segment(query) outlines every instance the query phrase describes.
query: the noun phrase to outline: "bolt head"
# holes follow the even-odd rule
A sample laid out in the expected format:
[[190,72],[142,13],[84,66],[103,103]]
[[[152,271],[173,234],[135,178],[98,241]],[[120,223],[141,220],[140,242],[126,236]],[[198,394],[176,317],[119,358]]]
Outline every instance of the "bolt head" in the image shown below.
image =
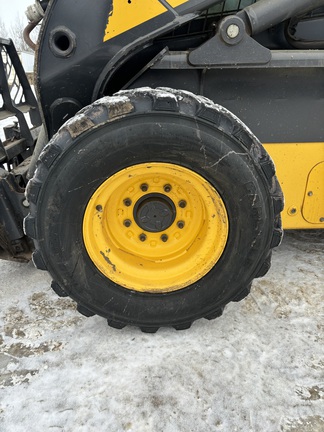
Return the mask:
[[147,237],[146,234],[142,233],[142,235],[141,233],[139,237],[140,241],[144,242],[145,241]]
[[184,221],[179,221],[178,220],[177,225],[179,229],[183,229],[185,224]]
[[231,24],[227,27],[226,32],[227,36],[231,39],[235,39],[239,34],[240,33],[240,29],[238,25],[236,24]]
[[180,208],[185,208],[187,204],[188,203],[184,200],[180,200],[178,204]]
[[125,206],[129,207],[132,203],[131,199],[129,198],[125,198],[123,202]]
[[146,192],[147,191],[149,187],[147,183],[143,183],[142,185],[141,183],[140,189],[144,192]]
[[161,239],[163,242],[167,242],[168,238],[169,237],[165,234],[163,234],[162,236],[161,234]]
[[125,220],[124,221],[124,225],[125,227],[129,227],[131,224],[132,223],[131,220],[127,219]]

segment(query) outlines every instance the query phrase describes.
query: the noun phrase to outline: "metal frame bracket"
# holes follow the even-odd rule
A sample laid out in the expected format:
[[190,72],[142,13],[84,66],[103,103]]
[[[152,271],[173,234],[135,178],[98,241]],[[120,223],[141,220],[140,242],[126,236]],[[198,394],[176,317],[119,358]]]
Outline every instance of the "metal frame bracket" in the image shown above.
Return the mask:
[[222,20],[214,37],[213,37],[199,47],[190,52],[188,56],[188,60],[191,65],[196,66],[208,67],[209,66],[259,64],[266,64],[270,62],[271,58],[271,51],[261,45],[247,34],[244,21],[240,18],[236,16],[228,16]]

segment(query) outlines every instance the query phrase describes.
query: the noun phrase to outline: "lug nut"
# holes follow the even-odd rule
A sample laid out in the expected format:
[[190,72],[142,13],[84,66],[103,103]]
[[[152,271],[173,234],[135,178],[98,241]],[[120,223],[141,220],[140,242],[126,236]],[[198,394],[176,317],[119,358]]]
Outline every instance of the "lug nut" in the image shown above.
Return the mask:
[[102,212],[102,206],[101,205],[97,205],[96,208],[96,209],[98,212]]
[[163,234],[162,236],[161,234],[161,239],[163,242],[167,242],[168,238],[169,237],[165,234]]
[[180,208],[185,208],[187,204],[188,203],[184,200],[180,200],[178,204]]
[[132,203],[131,199],[129,198],[125,198],[123,202],[125,206],[129,207]]
[[124,226],[126,227],[130,227],[131,223],[132,223],[131,220],[127,219],[125,220],[124,221]]
[[143,192],[147,191],[149,187],[147,183],[142,183],[144,184],[141,184],[140,188]]
[[179,221],[178,220],[177,225],[179,229],[183,229],[185,224],[184,221]]
[[164,191],[167,193],[171,191],[172,187],[170,184],[166,184],[165,186],[164,184]]
[[139,237],[140,241],[144,242],[146,240],[147,236],[143,233],[142,234],[141,233]]

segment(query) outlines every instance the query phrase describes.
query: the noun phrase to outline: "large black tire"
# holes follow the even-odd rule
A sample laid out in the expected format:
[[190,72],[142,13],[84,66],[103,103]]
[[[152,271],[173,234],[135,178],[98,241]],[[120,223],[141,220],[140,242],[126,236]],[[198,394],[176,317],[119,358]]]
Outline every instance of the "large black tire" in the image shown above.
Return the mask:
[[[28,184],[27,195],[30,206],[30,214],[25,220],[25,233],[35,240],[36,250],[32,257],[37,268],[49,271],[54,280],[52,286],[59,295],[68,295],[77,302],[79,311],[89,316],[95,314],[106,317],[110,326],[121,328],[128,324],[139,326],[143,331],[154,332],[161,326],[172,326],[178,329],[188,328],[194,320],[203,317],[211,319],[220,315],[227,302],[242,300],[249,292],[252,280],[265,274],[270,266],[271,249],[279,245],[282,237],[280,214],[283,207],[283,196],[276,178],[273,163],[261,144],[246,126],[230,112],[207,99],[181,90],[145,88],[121,92],[112,97],[106,97],[83,109],[63,126],[42,152],[34,177]],[[91,260],[84,243],[82,227],[85,210],[93,194],[105,180],[128,167],[152,163],[164,163],[186,168],[200,175],[216,190],[225,204],[229,226],[226,245],[215,265],[204,275],[181,289],[153,293],[122,287],[103,274]],[[106,256],[109,265],[113,265]]]

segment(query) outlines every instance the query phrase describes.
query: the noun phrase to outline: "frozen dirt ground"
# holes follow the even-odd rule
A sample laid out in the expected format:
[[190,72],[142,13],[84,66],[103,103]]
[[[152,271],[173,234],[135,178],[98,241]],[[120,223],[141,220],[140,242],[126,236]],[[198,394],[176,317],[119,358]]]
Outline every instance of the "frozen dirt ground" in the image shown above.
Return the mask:
[[85,318],[77,314],[72,300],[59,298],[50,290],[50,277],[32,266],[0,261],[0,322],[1,326],[0,347],[0,432],[46,431],[169,432],[249,431],[262,432],[324,432],[324,231],[286,233],[282,246],[274,252],[272,268],[266,277],[254,282],[251,295],[240,303],[232,303],[227,306],[222,317],[213,321],[199,320],[189,330],[181,332],[170,329],[161,329],[155,334],[143,334],[138,329],[130,327],[118,331],[107,326],[105,320],[99,317]]

